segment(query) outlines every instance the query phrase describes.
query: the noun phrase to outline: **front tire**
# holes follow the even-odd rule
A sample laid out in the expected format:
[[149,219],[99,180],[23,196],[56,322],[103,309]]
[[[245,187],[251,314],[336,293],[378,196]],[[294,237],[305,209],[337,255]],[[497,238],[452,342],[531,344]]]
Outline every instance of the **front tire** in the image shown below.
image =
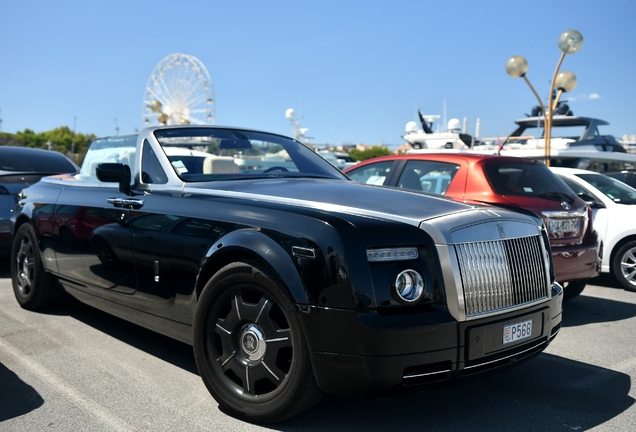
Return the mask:
[[56,304],[59,296],[59,290],[52,284],[48,273],[44,270],[39,247],[34,230],[30,224],[26,223],[19,227],[13,240],[11,258],[11,275],[14,294],[21,307],[30,310],[46,309]]
[[623,288],[630,291],[636,291],[636,241],[630,241],[622,246],[615,255],[612,264],[612,272]]
[[564,301],[572,300],[580,295],[583,291],[587,284],[587,280],[580,280],[578,281],[572,281],[563,283]]
[[253,422],[264,423],[276,422],[296,415],[310,408],[320,400],[322,393],[315,382],[306,343],[301,328],[296,309],[274,278],[261,268],[256,262],[248,261],[229,264],[217,272],[206,285],[201,294],[195,312],[193,331],[193,344],[195,359],[201,376],[207,388],[220,405],[231,414]]

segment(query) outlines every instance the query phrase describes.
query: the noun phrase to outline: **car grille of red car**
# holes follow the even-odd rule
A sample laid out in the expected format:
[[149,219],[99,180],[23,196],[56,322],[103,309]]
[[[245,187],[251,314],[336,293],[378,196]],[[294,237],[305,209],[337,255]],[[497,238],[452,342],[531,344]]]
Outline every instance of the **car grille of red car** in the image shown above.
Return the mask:
[[542,300],[548,298],[548,289],[546,263],[540,236],[527,237],[470,243],[455,244],[464,293],[464,304],[467,317],[491,313]]

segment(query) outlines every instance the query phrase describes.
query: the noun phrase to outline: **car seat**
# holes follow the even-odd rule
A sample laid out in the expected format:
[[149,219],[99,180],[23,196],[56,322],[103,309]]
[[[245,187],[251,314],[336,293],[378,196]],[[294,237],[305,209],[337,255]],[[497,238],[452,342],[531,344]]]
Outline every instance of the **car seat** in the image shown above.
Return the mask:
[[405,170],[401,176],[398,183],[398,187],[406,189],[416,190],[419,191],[423,191],[422,185],[420,180],[420,176],[413,170]]

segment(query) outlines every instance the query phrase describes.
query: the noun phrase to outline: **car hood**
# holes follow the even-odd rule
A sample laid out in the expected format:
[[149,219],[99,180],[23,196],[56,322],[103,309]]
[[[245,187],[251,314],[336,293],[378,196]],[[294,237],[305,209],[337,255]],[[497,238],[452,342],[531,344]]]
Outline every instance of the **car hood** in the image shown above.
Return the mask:
[[[417,226],[424,221],[453,214],[489,210],[487,206],[467,204],[447,198],[402,189],[371,185],[347,181],[342,181],[307,179],[279,179],[229,181],[209,183],[189,184],[183,191],[189,193],[268,202],[284,205],[299,206],[342,213],[359,215],[403,222]],[[515,216],[521,217],[514,212]]]

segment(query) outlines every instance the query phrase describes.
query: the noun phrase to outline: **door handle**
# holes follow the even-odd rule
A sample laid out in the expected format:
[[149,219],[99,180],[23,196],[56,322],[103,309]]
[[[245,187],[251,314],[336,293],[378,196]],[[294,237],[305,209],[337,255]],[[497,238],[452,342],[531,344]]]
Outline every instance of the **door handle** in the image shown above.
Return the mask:
[[139,199],[123,198],[107,198],[107,202],[114,205],[116,207],[126,207],[139,208],[144,205],[144,200]]

